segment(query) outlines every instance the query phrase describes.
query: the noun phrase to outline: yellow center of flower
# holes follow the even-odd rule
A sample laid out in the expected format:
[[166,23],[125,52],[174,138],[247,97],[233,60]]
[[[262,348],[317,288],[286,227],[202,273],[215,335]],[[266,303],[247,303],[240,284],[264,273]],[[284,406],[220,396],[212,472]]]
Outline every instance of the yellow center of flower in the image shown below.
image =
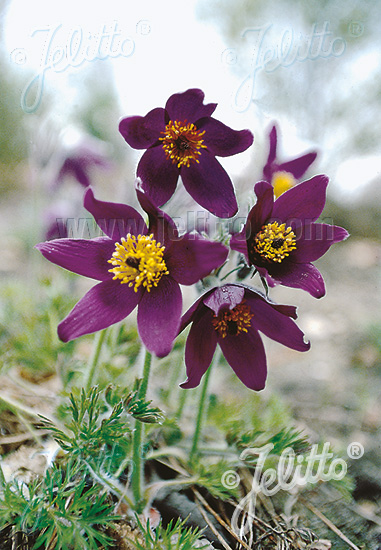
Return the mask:
[[113,280],[119,279],[122,284],[126,283],[134,287],[135,293],[141,285],[149,292],[153,286],[157,286],[162,276],[169,274],[167,267],[163,258],[165,247],[155,241],[152,234],[148,236],[139,235],[137,238],[131,234],[127,234],[126,238],[121,238],[121,243],[117,242],[115,245],[115,250],[109,262],[115,267],[108,271],[114,274]]
[[166,126],[165,131],[163,131],[164,137],[159,138],[159,140],[163,141],[163,148],[167,159],[171,160],[173,164],[177,164],[178,169],[183,165],[189,168],[191,160],[199,163],[198,157],[201,153],[200,149],[206,148],[201,138],[205,133],[205,131],[199,131],[193,123],[189,123],[177,121],[170,121]]
[[248,332],[251,323],[251,319],[254,315],[251,311],[249,306],[245,305],[243,301],[231,310],[225,310],[219,313],[218,316],[214,315],[212,321],[214,329],[224,338],[228,335],[235,336],[243,332]]
[[263,226],[260,232],[255,237],[253,245],[253,250],[268,260],[281,263],[283,259],[289,255],[291,251],[296,249],[296,237],[291,227],[286,227],[284,223],[280,225],[276,222],[273,222]]
[[283,171],[279,171],[274,173],[271,182],[274,189],[274,194],[276,198],[296,184],[296,180],[291,173]]

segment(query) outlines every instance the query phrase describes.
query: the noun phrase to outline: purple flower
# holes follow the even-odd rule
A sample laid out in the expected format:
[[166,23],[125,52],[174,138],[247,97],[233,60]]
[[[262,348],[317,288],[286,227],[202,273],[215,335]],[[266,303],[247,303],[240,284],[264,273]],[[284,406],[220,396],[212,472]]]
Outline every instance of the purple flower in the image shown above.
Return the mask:
[[144,193],[137,189],[139,202],[149,217],[148,228],[139,212],[130,206],[96,200],[92,188],[87,189],[84,201],[85,208],[93,215],[98,225],[106,235],[92,239],[59,239],[43,243],[36,246],[48,260],[68,270],[101,281],[80,300],[69,314],[58,326],[58,336],[65,342],[105,328],[124,319],[138,306],[137,319],[139,334],[147,349],[160,357],[167,355],[170,351],[179,328],[182,308],[182,297],[179,284],[191,285],[207,275],[225,261],[229,250],[220,243],[211,242],[196,234],[179,235],[172,219],[155,207]]
[[218,217],[231,217],[236,214],[238,208],[232,183],[228,175],[217,160],[216,156],[227,157],[244,151],[253,143],[253,136],[249,130],[234,131],[211,116],[218,104],[203,104],[204,94],[200,89],[190,89],[185,92],[172,95],[167,102],[165,108],[154,108],[145,117],[133,116],[122,119],[119,126],[120,132],[128,144],[135,149],[146,149],[138,165],[137,175],[142,181],[142,188],[155,204],[160,206],[167,202],[175,191],[180,174],[185,188],[197,203]]
[[62,160],[61,166],[54,182],[55,187],[56,186],[60,185],[66,177],[72,177],[79,182],[82,186],[87,187],[91,184],[91,172],[93,167],[97,166],[104,169],[109,169],[112,165],[99,143],[90,139],[85,141],[66,153],[65,157]]
[[263,170],[263,176],[264,180],[272,184],[276,198],[291,187],[298,183],[309,167],[315,160],[317,156],[317,152],[310,152],[292,160],[281,163],[278,162],[276,158],[277,148],[277,129],[275,125],[273,125],[269,134],[270,148],[268,158]]
[[192,323],[186,344],[185,359],[188,380],[180,386],[187,389],[196,387],[211,363],[217,344],[220,345],[223,355],[238,377],[248,388],[258,391],[265,387],[267,369],[265,352],[259,331],[274,340],[292,349],[306,352],[310,347],[309,343],[304,342],[304,335],[293,320],[297,318],[295,306],[279,305],[266,300],[262,294],[252,288],[237,284],[225,284],[224,286],[212,289],[199,298],[183,316],[180,331],[184,329],[188,324]]
[[231,248],[244,254],[249,264],[257,268],[261,276],[265,277],[270,287],[279,284],[291,287],[304,289],[318,299],[325,294],[324,280],[317,268],[311,263],[325,254],[332,244],[342,241],[349,236],[348,232],[340,227],[323,223],[314,223],[320,215],[325,205],[328,178],[322,174],[297,185],[284,193],[274,202],[274,193],[271,185],[263,181],[256,184],[254,189],[257,196],[257,202],[248,214],[246,224],[241,232],[232,236],[230,243]]

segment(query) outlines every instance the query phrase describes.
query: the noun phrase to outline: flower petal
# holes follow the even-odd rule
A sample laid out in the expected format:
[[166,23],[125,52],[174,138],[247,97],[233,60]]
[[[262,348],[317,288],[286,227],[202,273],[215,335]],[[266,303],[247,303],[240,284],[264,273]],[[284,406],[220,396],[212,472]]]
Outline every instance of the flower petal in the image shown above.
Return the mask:
[[83,239],[58,239],[47,242],[41,243],[35,246],[43,255],[48,260],[57,265],[80,275],[102,281],[112,278],[113,274],[108,272],[111,266],[108,262],[112,255],[115,249],[115,245],[113,241],[107,237],[100,237],[91,240]]
[[265,386],[267,375],[267,368],[265,350],[261,339],[256,329],[250,327],[247,333],[243,332],[235,336],[227,336],[223,338],[218,337],[218,342],[227,361],[241,381],[250,389],[257,391],[262,390]]
[[294,262],[299,263],[308,263],[316,260],[325,254],[332,244],[345,240],[350,235],[345,229],[338,226],[331,225],[320,223],[313,223],[311,224],[305,224],[303,228],[303,232],[301,236],[297,241],[297,249],[291,253],[290,259]]
[[249,212],[246,225],[246,237],[255,236],[272,214],[274,202],[274,193],[272,185],[269,182],[261,181],[255,184],[254,191],[257,197],[257,201],[253,208]]
[[199,163],[193,163],[188,167],[181,167],[181,175],[184,186],[193,199],[200,205],[216,216],[222,218],[229,218],[233,216],[237,213],[238,207],[232,183],[228,175],[216,159],[207,150],[203,150]]
[[153,233],[157,242],[160,242],[164,246],[171,246],[174,240],[178,239],[178,231],[175,223],[170,216],[157,207],[143,191],[138,187],[136,187],[137,198],[144,211],[148,214],[149,222],[148,232],[149,234]]
[[205,131],[203,138],[205,144],[210,152],[214,155],[224,157],[230,156],[245,151],[248,147],[252,145],[254,138],[253,134],[248,130],[237,131],[232,129],[216,119],[210,117],[206,117],[197,122],[197,129]]
[[277,166],[277,171],[284,171],[292,174],[296,179],[300,179],[305,173],[308,169],[310,165],[314,162],[317,156],[317,152],[311,152],[297,158],[287,162],[285,162]]
[[149,112],[146,116],[133,116],[122,119],[119,124],[119,131],[127,143],[134,149],[147,149],[157,141],[160,136],[161,132],[165,130],[165,112],[163,108],[155,108]]
[[161,206],[167,202],[175,192],[179,174],[179,170],[176,164],[173,164],[171,160],[166,158],[164,150],[161,144],[157,146],[147,149],[140,160],[137,169],[137,175],[141,180],[141,187],[143,190],[157,206]]
[[277,148],[277,129],[275,124],[274,124],[269,134],[269,140],[270,144],[269,153],[267,161],[267,163],[271,163],[275,160],[276,156]]
[[101,201],[95,198],[92,189],[89,187],[85,193],[84,202],[85,207],[94,217],[98,225],[103,232],[115,242],[119,241],[129,233],[136,236],[139,234],[143,235],[147,233],[147,227],[141,215],[133,208],[128,205]]
[[329,181],[327,176],[323,175],[318,175],[293,187],[279,196],[274,203],[272,217],[283,222],[289,222],[292,220],[298,220],[304,223],[306,221],[313,222],[319,217],[325,205],[326,199],[326,189]]
[[273,283],[295,288],[299,288],[308,291],[314,298],[322,298],[325,294],[325,284],[322,275],[316,267],[309,263],[301,264],[303,263],[297,263],[287,262],[287,268],[275,274],[272,271],[270,279]]
[[139,334],[144,344],[149,351],[154,353],[159,357],[163,357],[169,354],[173,346],[173,343],[178,333],[181,318],[182,302],[182,297],[179,285],[171,276],[163,276],[157,287],[153,287],[150,291],[145,292],[139,305],[137,318]]
[[141,297],[142,291],[134,292],[134,289],[126,284],[121,284],[116,281],[110,280],[99,283],[87,292],[83,298],[78,302],[69,314],[58,326],[58,336],[64,342],[72,340],[86,334],[89,334],[108,327],[122,320],[131,313],[138,303]]
[[212,312],[208,309],[203,307],[198,318],[194,320],[187,339],[185,351],[185,359],[187,375],[187,380],[179,386],[188,389],[198,386],[202,377],[210,365],[217,345],[217,336],[212,324]]
[[226,284],[221,287],[218,287],[203,300],[204,304],[213,311],[216,316],[219,313],[221,308],[232,309],[242,302],[244,296],[245,290],[243,286],[239,285],[230,284]]
[[248,261],[248,253],[246,235],[246,228],[244,228],[244,230],[238,233],[232,235],[229,244],[230,248],[244,255],[247,261]]
[[271,339],[297,351],[307,351],[310,347],[309,343],[304,342],[304,335],[293,320],[286,314],[281,311],[275,306],[256,294],[247,290],[245,294],[246,301],[254,315],[251,322],[256,329],[262,332]]
[[209,104],[205,105],[203,104],[204,94],[201,89],[190,89],[182,93],[173,94],[168,100],[165,107],[170,119],[184,122],[193,123],[201,118],[210,116],[214,111],[217,105],[218,104]]
[[166,264],[171,276],[179,283],[185,285],[191,285],[210,274],[215,269],[222,265],[228,256],[228,249],[220,243],[207,240],[196,233],[188,233],[179,238],[180,240],[172,242],[171,247],[164,253],[164,257]]
[[211,293],[215,289],[212,289],[207,291],[197,299],[182,317],[180,326],[179,330],[179,334],[187,327],[189,323],[193,322],[198,315],[200,310],[202,310],[203,306],[202,302],[205,297]]

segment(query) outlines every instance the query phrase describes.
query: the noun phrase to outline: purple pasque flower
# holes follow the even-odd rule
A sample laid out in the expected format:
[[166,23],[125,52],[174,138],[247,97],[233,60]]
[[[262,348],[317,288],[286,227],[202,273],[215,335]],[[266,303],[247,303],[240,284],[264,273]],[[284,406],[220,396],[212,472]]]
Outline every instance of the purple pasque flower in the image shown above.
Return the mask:
[[128,144],[135,149],[146,149],[137,167],[137,175],[142,181],[142,188],[155,204],[160,206],[167,202],[174,193],[177,185],[178,177],[181,176],[185,188],[197,203],[218,217],[227,218],[236,214],[238,208],[232,183],[228,175],[217,160],[216,156],[227,157],[244,151],[253,143],[253,134],[248,130],[235,131],[211,116],[218,104],[203,104],[204,94],[200,89],[190,89],[184,92],[172,95],[167,102],[165,108],[155,108],[145,116],[132,116],[122,119],[119,126],[120,132]]
[[208,241],[199,235],[187,233],[180,236],[172,219],[158,209],[142,191],[137,190],[138,198],[149,219],[148,228],[139,212],[127,205],[100,201],[95,199],[92,189],[88,188],[85,194],[84,206],[94,217],[98,225],[106,236],[89,239],[59,239],[42,243],[36,246],[48,260],[75,273],[98,280],[98,284],[89,290],[68,315],[58,326],[58,336],[65,342],[105,328],[124,319],[138,306],[137,319],[139,334],[146,348],[161,358],[170,352],[179,328],[182,309],[182,296],[179,284],[192,285],[221,265],[226,260],[228,249],[220,243]]
[[60,185],[67,177],[71,177],[78,181],[85,188],[91,185],[92,171],[94,167],[98,167],[102,169],[110,169],[112,164],[102,147],[102,143],[98,143],[94,140],[87,139],[80,143],[76,146],[67,151],[61,160],[61,165],[53,185],[56,186]]
[[279,163],[277,159],[277,129],[274,123],[269,133],[269,143],[270,143],[268,159],[263,169],[263,179],[273,185],[275,197],[277,197],[300,181],[300,180],[317,157],[317,151],[312,151],[289,161]]
[[294,350],[307,351],[310,347],[309,343],[304,342],[304,335],[293,320],[297,318],[296,307],[272,303],[256,290],[241,284],[226,284],[221,287],[213,288],[200,297],[183,316],[180,331],[192,322],[185,349],[185,360],[188,380],[180,386],[184,388],[195,388],[211,363],[217,344],[221,347],[223,355],[238,377],[248,388],[258,391],[265,387],[267,369],[265,351],[259,331],[274,340]]
[[258,200],[250,211],[242,231],[232,236],[230,243],[231,248],[243,254],[250,265],[255,266],[263,278],[264,276],[271,287],[280,284],[291,287],[304,289],[317,299],[325,295],[325,287],[322,275],[312,263],[326,253],[332,244],[342,241],[349,236],[348,232],[340,227],[323,223],[315,223],[324,208],[328,178],[323,175],[318,175],[289,189],[274,201],[274,191],[270,183],[262,181],[257,183],[254,189]]

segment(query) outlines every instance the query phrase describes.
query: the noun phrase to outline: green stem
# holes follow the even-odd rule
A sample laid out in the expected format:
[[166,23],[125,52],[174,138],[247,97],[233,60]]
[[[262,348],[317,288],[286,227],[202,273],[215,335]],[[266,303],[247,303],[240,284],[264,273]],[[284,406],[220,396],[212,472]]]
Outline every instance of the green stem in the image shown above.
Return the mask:
[[101,349],[108,329],[104,329],[96,334],[94,341],[94,345],[92,354],[88,363],[85,375],[85,382],[84,386],[87,393],[92,386],[95,372],[99,360]]
[[214,366],[218,364],[220,359],[220,347],[216,351],[214,359],[212,365],[208,369],[204,376],[201,391],[199,402],[198,413],[196,420],[196,424],[193,439],[191,451],[190,450],[189,462],[192,463],[198,451],[198,445],[201,433],[202,426],[204,419],[205,406],[208,386],[209,381],[211,372]]
[[[131,486],[134,499],[135,507],[136,512],[140,513],[144,507],[144,502],[142,495],[144,463],[142,449],[144,424],[138,420],[136,420],[133,436],[133,469],[131,479]],[[138,397],[141,399],[145,399],[147,390],[152,358],[150,353],[145,349],[145,353],[142,377],[138,391]]]

